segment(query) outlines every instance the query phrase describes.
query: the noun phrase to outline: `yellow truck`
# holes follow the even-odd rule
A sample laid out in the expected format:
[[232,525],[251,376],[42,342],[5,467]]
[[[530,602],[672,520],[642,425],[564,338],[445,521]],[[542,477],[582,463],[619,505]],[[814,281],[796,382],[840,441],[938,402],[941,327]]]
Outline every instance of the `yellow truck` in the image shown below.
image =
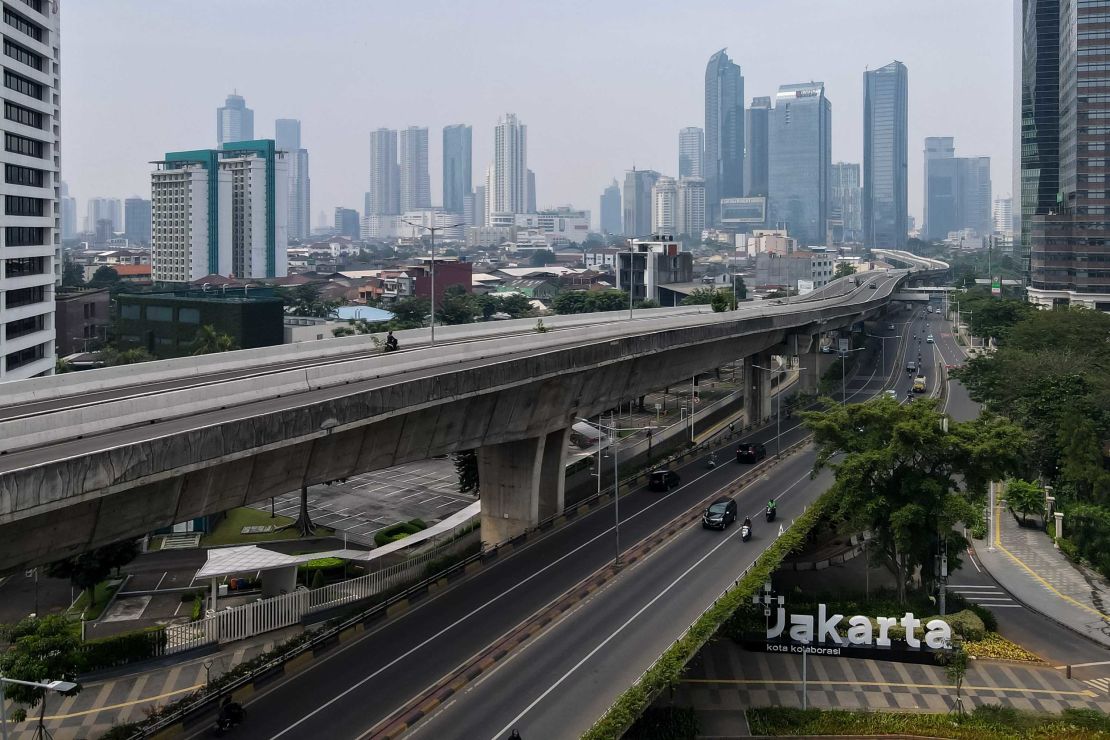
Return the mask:
[[918,393],[922,393],[926,392],[926,377],[923,375],[918,375],[914,380],[912,388],[913,392]]

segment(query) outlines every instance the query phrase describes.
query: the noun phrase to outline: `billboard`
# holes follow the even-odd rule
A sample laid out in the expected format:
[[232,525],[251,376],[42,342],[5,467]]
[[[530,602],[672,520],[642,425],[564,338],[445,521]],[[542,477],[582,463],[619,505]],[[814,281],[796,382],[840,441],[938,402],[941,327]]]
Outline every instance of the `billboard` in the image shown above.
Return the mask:
[[1001,276],[995,276],[991,278],[991,295],[997,297],[1001,296]]
[[721,221],[723,225],[734,224],[764,224],[766,219],[766,197],[748,197],[746,198],[724,198],[720,200],[721,210]]

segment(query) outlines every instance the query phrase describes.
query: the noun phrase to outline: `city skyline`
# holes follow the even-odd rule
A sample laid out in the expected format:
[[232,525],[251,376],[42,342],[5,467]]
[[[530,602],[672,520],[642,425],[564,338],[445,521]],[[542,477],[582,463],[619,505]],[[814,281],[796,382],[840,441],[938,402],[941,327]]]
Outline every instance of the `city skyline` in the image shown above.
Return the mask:
[[[476,72],[505,53],[506,44],[525,49],[525,38],[505,40],[507,26],[525,23],[523,10],[503,15],[482,2],[464,12],[471,21],[500,17],[493,30],[482,29],[467,45],[467,59],[453,71],[468,78],[458,90],[442,83],[443,55],[416,61],[409,74],[415,85],[382,74],[375,78],[375,90],[354,103],[353,115],[334,115],[342,73],[399,52],[400,43],[383,30],[389,23],[360,23],[370,13],[353,2],[341,2],[327,18],[301,14],[292,2],[272,2],[262,23],[273,40],[263,48],[247,50],[228,42],[237,18],[256,17],[246,6],[225,8],[229,22],[216,29],[204,27],[204,13],[182,18],[176,10],[124,0],[106,0],[95,7],[71,3],[62,33],[84,64],[70,68],[61,85],[70,115],[64,133],[72,144],[63,163],[63,174],[80,205],[92,195],[148,197],[146,161],[211,136],[211,114],[234,89],[256,113],[255,137],[271,138],[273,121],[284,116],[302,120],[313,167],[313,212],[341,206],[362,209],[369,162],[367,143],[370,130],[418,125],[438,134],[445,125],[461,123],[475,127],[473,154],[476,186],[493,154],[493,128],[504,111],[513,111],[530,124],[529,166],[541,180],[539,207],[569,203],[594,211],[599,190],[633,166],[677,176],[676,132],[683,127],[704,125],[704,70],[708,56],[726,45],[745,74],[745,98],[772,95],[782,83],[822,79],[837,107],[832,156],[835,161],[862,162],[862,72],[888,59],[900,59],[915,73],[909,104],[909,210],[922,223],[922,143],[926,136],[956,136],[963,151],[991,157],[998,192],[1011,189],[1011,121],[981,114],[993,109],[1010,109],[1013,81],[1011,48],[1012,6],[1001,2],[968,6],[945,1],[929,8],[891,7],[877,1],[827,7],[802,2],[733,6],[718,2],[698,9],[695,16],[714,19],[714,28],[789,27],[797,48],[813,48],[813,52],[784,54],[773,33],[748,35],[739,32],[677,40],[676,52],[658,60],[641,60],[643,85],[620,90],[618,55],[604,40],[619,27],[625,33],[648,34],[667,27],[665,14],[646,14],[627,30],[626,3],[590,10],[593,22],[557,71],[532,60],[495,81]],[[221,62],[183,70],[154,50],[157,37],[173,28],[175,37],[205,38],[204,44],[223,48]],[[635,108],[648,89],[665,89],[669,105],[630,128],[619,115],[582,116],[572,111],[589,107],[613,112]],[[573,106],[529,94],[533,86],[575,79]],[[429,144],[430,191],[437,206],[442,192],[442,141],[432,134]],[[120,116],[143,116],[143,127],[122,127],[96,122],[106,96]],[[442,38],[460,21],[461,7],[428,22],[432,38]],[[951,89],[950,80],[971,65],[984,83],[967,90]],[[548,9],[536,11],[553,30],[571,23],[571,18]],[[289,54],[291,48],[324,48],[331,48],[327,61],[306,63],[311,54]],[[370,33],[377,50],[370,54],[343,40]],[[149,46],[152,59],[142,66],[124,62]],[[856,41],[847,45],[827,34],[832,23]],[[135,40],[139,47],[92,42],[112,38]],[[125,89],[146,89],[143,101],[126,97]],[[956,27],[943,23],[949,9],[962,19]],[[124,161],[117,152],[142,153]],[[598,65],[615,69],[596,76]],[[389,18],[401,11],[384,9]]]

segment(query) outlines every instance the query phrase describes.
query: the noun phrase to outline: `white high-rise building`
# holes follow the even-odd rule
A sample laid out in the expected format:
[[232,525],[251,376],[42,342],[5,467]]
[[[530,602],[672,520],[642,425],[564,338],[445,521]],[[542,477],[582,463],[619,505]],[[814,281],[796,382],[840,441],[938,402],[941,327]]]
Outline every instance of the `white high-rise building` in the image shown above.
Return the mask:
[[254,139],[254,127],[253,110],[246,107],[245,99],[236,93],[227,96],[224,106],[217,109],[217,145],[221,146],[227,142],[249,141]]
[[702,162],[704,151],[704,130],[699,127],[687,127],[680,130],[679,135],[679,168],[678,173],[679,177],[702,177]]
[[706,226],[706,187],[705,180],[700,177],[684,177],[679,180],[677,188],[677,208],[675,236],[685,235],[696,242],[700,242],[702,233]]
[[651,191],[652,205],[652,232],[658,234],[677,235],[678,193],[676,181],[672,177],[663,176],[658,179],[653,186]]
[[505,114],[495,128],[494,161],[487,173],[487,223],[492,223],[488,215],[498,213],[528,213],[529,183],[527,161],[527,135],[526,126],[520,123],[515,114]]
[[54,285],[60,281],[60,143],[59,136],[60,48],[58,2],[26,1],[4,3],[4,57],[0,57],[4,72],[4,117],[0,127],[4,131],[5,146],[0,155],[4,168],[3,192],[5,205],[2,215],[3,236],[0,245],[0,381],[53,374],[55,363]]
[[123,231],[122,208],[120,198],[94,197],[88,200],[86,216],[86,231],[95,232],[98,221],[105,220],[111,221],[111,228],[113,232]]
[[[233,273],[230,250],[220,250],[221,245],[230,245],[232,237],[232,173],[219,168],[209,169],[207,162],[183,162],[176,166],[167,161],[166,168],[153,171],[151,177],[152,213],[152,279],[156,282],[191,282],[212,274],[227,275]],[[209,206],[212,202],[217,205],[217,213],[210,219]],[[217,228],[209,230],[213,222]]]
[[1014,231],[1013,226],[1013,201],[1011,196],[996,198],[993,203],[992,214],[992,223],[994,233],[1006,236],[1013,236]]
[[431,207],[429,170],[428,161],[428,129],[413,126],[399,132],[398,144],[399,168],[400,209],[402,213]]
[[75,238],[77,233],[77,205],[76,198],[69,195],[68,186],[63,181],[60,185],[61,219],[61,236],[63,240]]
[[[288,163],[272,139],[246,142],[226,142],[220,150],[199,150],[168,153],[152,176],[152,276],[155,281],[188,282],[213,274],[243,278],[271,278],[287,276]],[[213,203],[216,209],[214,214],[209,211]]]
[[400,179],[397,155],[397,131],[381,128],[370,133],[370,172],[369,189],[366,195],[365,215],[394,215],[400,213]]
[[294,119],[276,119],[275,124],[275,139],[278,149],[284,151],[288,169],[288,192],[287,196],[288,210],[287,221],[289,237],[302,240],[308,237],[311,231],[310,222],[311,195],[308,151],[301,146],[301,121]]

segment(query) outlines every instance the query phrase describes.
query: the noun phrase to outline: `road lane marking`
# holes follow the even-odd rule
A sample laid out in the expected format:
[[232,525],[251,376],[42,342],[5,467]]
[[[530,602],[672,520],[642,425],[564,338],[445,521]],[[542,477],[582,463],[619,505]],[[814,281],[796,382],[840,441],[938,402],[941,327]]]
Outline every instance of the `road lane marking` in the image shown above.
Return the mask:
[[[1071,664],[1071,668],[1077,668],[1094,667],[1106,665],[1110,665],[1110,661],[1096,661],[1098,662],[1093,662],[1078,664]],[[1060,666],[1056,666],[1057,669],[1063,669],[1067,667],[1065,664]]]
[[[615,528],[609,527],[587,541],[496,595],[386,664],[382,666],[331,699],[272,736],[270,740],[275,740],[286,735],[306,721],[329,707],[379,675],[436,640],[455,627],[465,622],[478,613],[529,582],[537,578],[563,561],[602,538],[608,536]],[[666,501],[714,472],[709,470],[687,483],[661,497],[639,511],[625,518],[625,523],[643,514]],[[362,642],[358,640],[350,643],[349,647],[333,652],[329,659]],[[313,664],[312,668],[326,664],[326,659]],[[599,507],[590,511],[587,515],[602,510],[606,507]],[[435,600],[421,602],[419,609]],[[737,480],[748,471],[732,479]],[[376,633],[368,632],[363,637]]]
[[[710,557],[723,547],[730,545],[735,546],[732,538],[725,536],[719,543],[704,554],[681,574],[629,618],[533,701],[503,728],[495,734],[492,740],[501,740],[530,711],[622,632],[643,613],[649,609]],[[803,481],[810,480],[810,474],[806,473],[783,491],[789,491]],[[757,560],[763,550],[754,555]]]

